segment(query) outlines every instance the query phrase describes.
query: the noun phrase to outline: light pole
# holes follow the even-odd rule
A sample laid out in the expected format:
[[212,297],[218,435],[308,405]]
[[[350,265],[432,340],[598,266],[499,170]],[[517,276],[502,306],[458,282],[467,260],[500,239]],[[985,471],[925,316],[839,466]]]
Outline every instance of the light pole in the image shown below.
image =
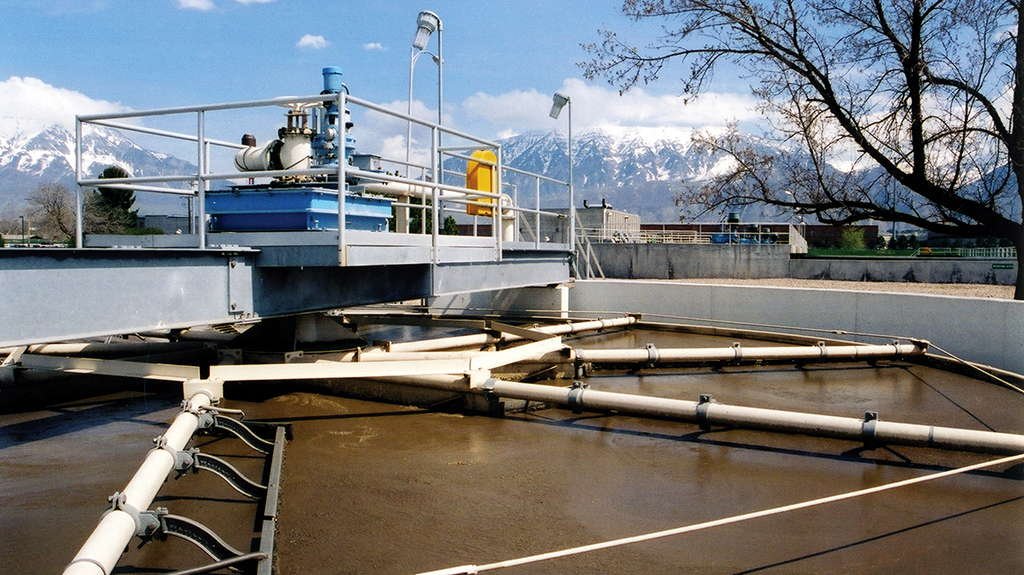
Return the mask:
[[[436,13],[429,11],[420,11],[417,20],[417,29],[411,47],[408,83],[407,116],[412,116],[414,73],[416,63],[421,55],[426,53],[431,55],[438,68],[438,124],[442,124],[443,70],[443,44],[442,39],[443,23]],[[403,233],[408,233],[408,207],[398,208],[396,222],[396,231]],[[405,176],[410,177],[412,121],[407,119],[406,158]],[[436,29],[438,35],[438,49],[436,55],[426,50],[430,37]],[[403,202],[408,203],[407,198],[402,198]]]
[[573,177],[573,157],[572,134],[572,111],[571,98],[556,91],[553,96],[552,106],[549,114],[551,118],[557,119],[561,112],[562,108],[568,105],[568,154],[569,170],[568,181],[569,203],[569,247],[570,251],[574,251],[575,245],[575,211]]
[[[438,124],[442,124],[443,84],[443,22],[435,13],[428,11],[421,11],[417,19],[417,30],[412,43],[409,70],[407,115],[412,116],[413,86],[415,65],[421,55],[426,53],[431,55],[438,68]],[[437,31],[438,44],[437,55],[433,54],[426,50],[430,37],[435,30]],[[407,130],[407,139],[406,162],[410,161],[411,153],[411,144],[412,122],[409,120]]]
[[25,243],[26,229],[25,219],[24,215],[20,216],[19,216],[21,224],[21,242],[24,246]]

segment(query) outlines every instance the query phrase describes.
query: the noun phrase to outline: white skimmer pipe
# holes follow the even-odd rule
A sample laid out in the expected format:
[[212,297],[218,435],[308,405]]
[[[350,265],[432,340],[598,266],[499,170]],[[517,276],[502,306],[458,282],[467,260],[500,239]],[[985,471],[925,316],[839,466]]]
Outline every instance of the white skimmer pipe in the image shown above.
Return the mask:
[[175,465],[174,452],[184,449],[199,426],[199,415],[202,409],[211,406],[211,398],[203,392],[189,398],[181,411],[163,435],[163,446],[150,450],[142,464],[121,493],[122,501],[104,515],[97,526],[64,571],[64,575],[107,575],[111,573],[120,556],[137,532],[136,513],[147,511],[158,491]]

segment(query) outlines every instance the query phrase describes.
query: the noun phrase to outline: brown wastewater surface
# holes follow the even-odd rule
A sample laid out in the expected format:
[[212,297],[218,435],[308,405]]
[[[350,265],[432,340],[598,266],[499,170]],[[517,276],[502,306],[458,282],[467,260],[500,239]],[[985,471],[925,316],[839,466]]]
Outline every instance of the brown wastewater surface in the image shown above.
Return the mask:
[[[225,406],[245,409],[248,419],[291,423],[294,435],[285,452],[276,562],[280,573],[411,573],[465,564],[482,564],[702,522],[895,481],[990,459],[996,456],[903,447],[869,448],[854,442],[752,431],[717,429],[705,432],[693,424],[552,409],[495,417],[449,413],[343,397],[262,383],[256,393],[230,387]],[[1024,466],[1004,466],[818,507],[677,536],[497,571],[503,573],[1024,573]],[[148,384],[0,414],[0,573],[52,573],[61,571],[94,527],[111,492],[121,489],[176,412],[179,399],[164,386]],[[602,372],[586,380],[595,389],[690,399],[705,392],[726,403],[859,417],[869,409],[888,420],[1024,433],[1024,397],[991,384],[933,368],[897,362],[866,364],[761,365]],[[203,472],[167,482],[154,504],[205,523],[238,548],[248,551],[254,535],[256,506],[211,474]],[[184,542],[173,540],[128,548],[117,573],[164,573],[205,563],[205,557]],[[640,330],[579,339],[581,347],[727,346],[733,339]],[[195,445],[258,478],[264,461],[232,440],[199,437]],[[80,379],[65,379],[58,386],[80,385]]]

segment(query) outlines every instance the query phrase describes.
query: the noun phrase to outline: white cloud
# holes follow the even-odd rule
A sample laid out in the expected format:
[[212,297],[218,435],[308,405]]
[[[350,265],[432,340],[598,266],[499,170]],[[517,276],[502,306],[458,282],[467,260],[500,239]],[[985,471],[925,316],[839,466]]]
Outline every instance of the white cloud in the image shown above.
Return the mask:
[[74,115],[117,112],[129,110],[126,106],[119,103],[95,99],[76,91],[55,87],[37,78],[12,76],[0,83],[0,102],[5,103],[0,110],[0,138],[29,137],[51,125],[58,124],[69,129],[74,129]]
[[[558,90],[572,97],[573,129],[576,134],[598,128],[618,137],[633,136],[646,140],[673,139],[689,140],[696,131],[720,130],[731,122],[756,122],[762,119],[753,96],[733,93],[709,94],[685,106],[681,97],[673,95],[654,95],[641,90],[621,96],[614,90],[587,84],[581,80],[567,79]],[[551,106],[551,94],[532,90],[518,90],[496,94],[477,93],[461,101],[445,101],[444,125],[487,139],[500,139],[531,131],[565,131],[567,127],[566,113],[556,120],[547,116]],[[355,125],[352,133],[361,152],[381,154],[386,157],[405,158],[407,121],[352,106]],[[414,124],[412,135],[412,158],[416,161],[429,161],[429,131]],[[412,117],[436,121],[436,101],[413,100]],[[408,101],[396,100],[381,105],[397,112],[406,113]],[[445,144],[469,144],[451,136],[445,136]]]
[[325,48],[328,46],[328,42],[324,36],[320,35],[305,34],[300,38],[296,44],[296,46],[300,48],[317,50]]
[[362,49],[366,51],[384,51],[384,46],[379,42],[371,42],[362,44]]
[[[678,95],[653,95],[639,88],[620,96],[617,91],[571,78],[565,80],[557,90],[572,98],[573,129],[580,132],[592,129],[691,133],[694,129],[712,126],[723,126],[731,122],[757,121],[762,117],[752,96],[736,93],[706,93],[686,104]],[[479,92],[462,101],[461,109],[469,119],[491,125],[493,133],[519,133],[530,130],[554,130],[565,131],[567,122],[564,115],[556,121],[548,117],[551,106],[551,94],[530,90],[507,92],[495,95]]]
[[215,6],[213,0],[177,0],[177,6],[182,9],[204,11],[214,10]]

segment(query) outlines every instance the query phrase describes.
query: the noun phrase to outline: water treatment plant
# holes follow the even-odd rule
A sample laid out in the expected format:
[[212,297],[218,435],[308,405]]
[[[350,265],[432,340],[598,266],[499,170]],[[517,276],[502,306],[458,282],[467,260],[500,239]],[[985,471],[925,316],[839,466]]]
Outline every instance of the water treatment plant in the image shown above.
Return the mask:
[[[200,225],[187,233],[153,236],[85,233],[83,191],[77,197],[74,247],[0,250],[0,399],[0,572],[104,575],[115,573],[619,573],[1022,572],[1024,566],[1024,304],[1020,301],[881,292],[602,279],[577,211],[574,181],[504,163],[499,143],[423,118],[360,97],[357,82],[346,85],[341,67],[327,66],[303,88],[313,94],[77,116],[77,184],[190,198]],[[97,178],[82,169],[84,132],[113,129],[190,146],[196,172]],[[358,147],[359,125],[387,121],[425,145],[420,156],[390,157]],[[259,141],[253,134],[271,129],[243,123],[254,108],[277,113],[276,137]],[[415,44],[422,51],[442,22],[427,11],[420,13]],[[550,115],[571,114],[571,98],[556,93]],[[757,245],[775,245],[782,231],[758,231]],[[458,220],[470,234],[444,234],[446,217]],[[164,118],[182,119],[192,130],[162,128]],[[237,133],[212,133],[214,126],[234,125]]]

